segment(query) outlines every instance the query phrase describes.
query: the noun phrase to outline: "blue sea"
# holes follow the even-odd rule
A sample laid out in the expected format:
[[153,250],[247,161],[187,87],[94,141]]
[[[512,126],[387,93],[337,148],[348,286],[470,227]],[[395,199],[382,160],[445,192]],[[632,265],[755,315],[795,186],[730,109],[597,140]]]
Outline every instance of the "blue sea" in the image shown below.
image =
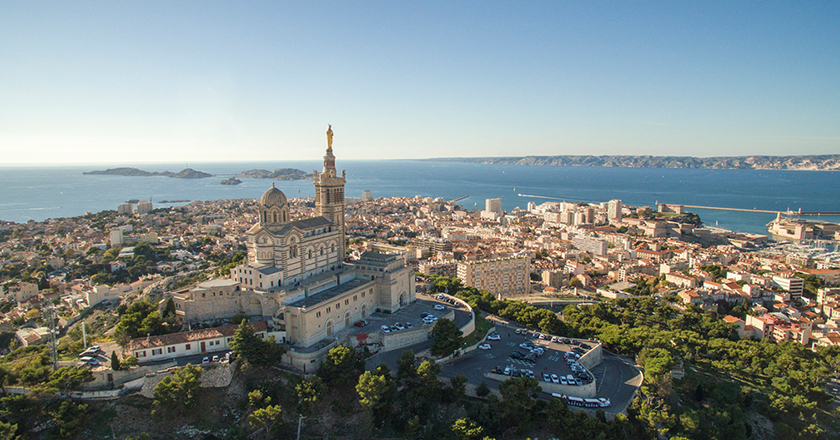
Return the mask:
[[[485,199],[501,197],[504,210],[525,206],[532,201],[538,204],[547,201],[601,202],[619,198],[627,205],[655,207],[656,202],[679,204],[769,210],[840,211],[840,172],[578,167],[496,165],[444,162],[396,160],[392,161],[346,161],[339,158],[336,166],[347,171],[346,197],[360,197],[363,190],[371,190],[374,197],[421,195],[449,199],[470,196],[458,203],[469,209],[484,207]],[[235,163],[190,163],[188,167],[220,176],[203,179],[182,179],[163,177],[138,177],[83,175],[84,171],[130,166],[149,171],[180,171],[186,164],[130,164],[41,167],[0,167],[0,220],[22,223],[31,220],[76,216],[115,208],[128,199],[150,199],[159,207],[162,200],[211,200],[237,198],[258,198],[271,184],[271,180],[241,178],[243,184],[234,186],[220,185],[222,179],[249,169],[297,168],[309,172],[322,169],[322,161],[291,161],[285,162]],[[766,233],[765,225],[774,218],[774,214],[695,209],[705,224],[741,232]],[[277,186],[289,197],[308,197],[315,193],[311,181],[276,181]],[[839,216],[823,216],[822,220],[839,222]]]

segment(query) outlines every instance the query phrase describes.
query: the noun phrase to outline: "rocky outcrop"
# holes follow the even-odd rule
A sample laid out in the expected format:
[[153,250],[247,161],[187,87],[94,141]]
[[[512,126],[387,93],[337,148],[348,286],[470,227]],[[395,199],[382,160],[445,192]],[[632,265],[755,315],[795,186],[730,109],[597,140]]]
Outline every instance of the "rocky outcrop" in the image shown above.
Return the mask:
[[840,170],[840,155],[782,156],[743,156],[721,157],[651,156],[575,156],[568,155],[562,156],[487,157],[479,158],[440,158],[427,160],[440,161],[494,164],[572,166],[638,167],[647,168],[698,168],[721,169],[795,170],[808,170],[823,171]]
[[85,175],[108,175],[131,176],[145,177],[154,176],[162,176],[176,178],[183,178],[190,179],[211,177],[214,175],[189,168],[187,168],[177,173],[167,171],[161,172],[151,172],[129,167],[121,167],[110,169],[86,172],[82,173]]
[[290,168],[284,168],[271,171],[263,169],[254,169],[242,172],[235,177],[258,178],[266,178],[278,180],[302,180],[311,178],[311,175],[306,173],[302,170]]

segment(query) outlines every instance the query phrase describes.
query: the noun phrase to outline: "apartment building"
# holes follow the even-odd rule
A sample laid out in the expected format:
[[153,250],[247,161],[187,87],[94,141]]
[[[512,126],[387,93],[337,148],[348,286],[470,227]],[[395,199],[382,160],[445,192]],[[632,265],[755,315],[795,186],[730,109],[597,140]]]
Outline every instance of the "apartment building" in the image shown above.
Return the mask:
[[490,292],[500,298],[530,293],[530,258],[525,255],[509,257],[463,262],[458,263],[457,275],[463,284]]

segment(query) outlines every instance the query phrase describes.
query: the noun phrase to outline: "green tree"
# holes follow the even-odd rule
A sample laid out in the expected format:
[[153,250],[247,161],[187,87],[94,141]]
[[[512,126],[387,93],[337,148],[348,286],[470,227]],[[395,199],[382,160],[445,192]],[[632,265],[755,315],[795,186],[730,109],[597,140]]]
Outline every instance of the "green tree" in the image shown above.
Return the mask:
[[476,396],[477,396],[481,398],[485,398],[489,395],[491,391],[489,387],[485,381],[483,381],[478,385],[475,390]]
[[[201,367],[189,365],[179,368],[156,385],[154,389],[154,399],[153,404],[157,406],[162,411],[161,416],[167,412],[178,411],[181,415],[187,410],[194,408],[199,402],[198,396],[200,389],[200,378],[202,371]],[[153,410],[153,415],[157,414],[156,410]]]
[[67,366],[58,369],[51,374],[48,381],[33,387],[33,392],[39,393],[56,393],[60,392],[65,393],[69,391],[77,389],[82,383],[94,381],[94,378],[90,370],[86,368],[77,368],[73,366]]
[[455,421],[452,426],[452,430],[459,440],[470,440],[481,439],[483,434],[483,428],[473,421],[467,418],[460,418]]
[[414,364],[416,359],[414,351],[408,350],[403,350],[400,357],[397,361],[397,379],[403,381],[411,381],[415,379],[417,375],[417,369]]
[[139,362],[138,359],[134,356],[126,356],[121,363],[121,367],[127,369],[129,369],[137,366]]
[[16,424],[6,423],[0,421],[0,440],[16,440],[21,439],[16,433],[18,427]]
[[304,416],[308,416],[314,413],[317,403],[322,399],[326,392],[326,386],[323,381],[319,376],[312,376],[312,377],[305,379],[300,383],[296,387],[297,394],[299,399],[298,406],[298,412]]
[[278,421],[280,421],[282,417],[282,409],[280,405],[269,405],[265,407],[257,409],[248,416],[248,420],[251,427],[259,429],[260,428],[265,428],[265,437],[269,438],[272,430]]
[[357,375],[360,371],[364,369],[363,361],[360,360],[355,350],[342,344],[329,350],[327,357],[318,370],[318,374],[328,386],[333,386],[345,384]]
[[233,352],[246,361],[251,364],[258,365],[271,365],[279,363],[286,349],[275,341],[274,337],[270,337],[266,340],[259,336],[251,326],[243,319],[235,332],[230,344]]
[[115,371],[119,371],[121,368],[120,361],[115,351],[112,351],[111,360],[110,358],[111,364],[111,369]]
[[524,432],[530,428],[533,418],[536,401],[534,397],[542,390],[536,379],[525,377],[519,378],[511,378],[504,381],[499,385],[499,391],[503,399],[501,408],[502,410],[502,419],[511,424],[518,426],[520,432]]
[[360,397],[360,404],[362,408],[370,411],[376,425],[380,427],[383,426],[388,417],[390,408],[396,393],[396,385],[390,375],[378,374],[376,372],[366,371],[360,376],[356,389]]
[[88,405],[84,404],[78,404],[72,401],[62,401],[58,406],[58,408],[50,413],[52,419],[57,425],[56,429],[57,431],[55,437],[61,439],[71,439],[76,437],[81,433],[84,428],[88,414]]
[[453,321],[445,318],[440,318],[437,322],[431,332],[434,339],[431,349],[431,354],[438,357],[444,357],[452,354],[461,347],[463,336],[462,332]]

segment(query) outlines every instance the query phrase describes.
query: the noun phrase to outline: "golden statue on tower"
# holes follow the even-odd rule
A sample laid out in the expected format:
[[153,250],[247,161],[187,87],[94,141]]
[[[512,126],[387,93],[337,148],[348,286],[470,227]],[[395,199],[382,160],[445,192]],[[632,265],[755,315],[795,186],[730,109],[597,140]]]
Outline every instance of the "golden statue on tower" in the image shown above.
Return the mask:
[[333,132],[331,129],[331,125],[329,125],[326,133],[327,139],[328,149],[330,149],[332,148],[333,138]]

